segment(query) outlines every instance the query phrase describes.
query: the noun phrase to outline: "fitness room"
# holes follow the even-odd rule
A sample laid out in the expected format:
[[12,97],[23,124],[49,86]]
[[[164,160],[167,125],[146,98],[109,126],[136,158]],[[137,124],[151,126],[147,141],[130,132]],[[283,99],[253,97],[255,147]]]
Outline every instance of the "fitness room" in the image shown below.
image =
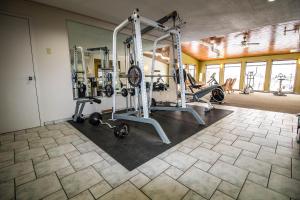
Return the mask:
[[156,1],[137,0],[85,1],[55,0],[3,0],[0,7],[0,39],[2,47],[0,63],[1,97],[0,111],[2,115],[0,122],[0,200],[74,199],[81,200],[142,200],[146,199],[163,200],[297,200],[300,196],[300,0],[290,0]]

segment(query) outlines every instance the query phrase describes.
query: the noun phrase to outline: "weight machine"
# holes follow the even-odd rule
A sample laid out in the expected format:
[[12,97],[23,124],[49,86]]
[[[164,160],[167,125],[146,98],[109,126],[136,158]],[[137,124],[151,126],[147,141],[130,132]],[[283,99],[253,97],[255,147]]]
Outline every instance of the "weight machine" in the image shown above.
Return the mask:
[[[204,120],[200,116],[193,108],[187,107],[185,93],[184,72],[182,65],[180,34],[178,27],[169,28],[160,23],[154,21],[140,16],[137,8],[131,16],[115,28],[113,34],[113,46],[112,50],[113,60],[113,86],[116,87],[117,71],[117,36],[121,29],[125,28],[129,23],[133,24],[134,32],[130,39],[134,46],[134,65],[131,66],[128,71],[128,82],[135,87],[136,93],[137,104],[134,111],[129,111],[120,114],[116,112],[116,93],[113,94],[112,120],[124,120],[150,124],[154,127],[161,139],[165,143],[169,145],[170,141],[166,134],[160,125],[156,120],[149,117],[149,111],[157,110],[166,111],[184,111],[192,113],[199,124],[205,124]],[[179,79],[181,94],[181,106],[171,107],[160,107],[150,106],[150,103],[152,96],[153,83],[156,46],[158,42],[172,36],[176,38],[173,47],[175,44],[177,51],[177,58],[179,65],[178,71],[179,73]],[[147,25],[146,29],[151,29],[155,28],[166,33],[165,35],[155,40],[153,50],[153,55],[151,75],[147,77],[151,77],[150,92],[150,97],[148,100],[145,78],[146,76],[144,72],[143,53],[142,41],[141,34],[142,34],[141,27],[141,23]]]

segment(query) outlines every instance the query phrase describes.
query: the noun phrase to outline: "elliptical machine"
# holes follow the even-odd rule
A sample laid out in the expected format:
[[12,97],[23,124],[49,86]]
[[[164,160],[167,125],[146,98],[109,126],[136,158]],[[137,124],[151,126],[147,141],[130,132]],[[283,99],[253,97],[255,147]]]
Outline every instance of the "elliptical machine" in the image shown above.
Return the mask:
[[215,79],[216,73],[213,73],[211,76],[209,81],[207,82],[209,86],[216,85],[218,85],[218,87],[212,90],[211,93],[210,102],[213,103],[219,103],[219,104],[223,103],[223,101],[225,97],[224,89],[219,84],[217,80]]
[[245,94],[250,95],[248,94],[253,93],[254,80],[257,73],[257,69],[256,67],[256,72],[254,73],[253,71],[249,71],[246,75],[247,79],[247,82],[244,88],[240,94]]
[[277,91],[276,91],[272,93],[276,96],[287,96],[285,93],[284,94],[282,90],[285,88],[282,86],[282,81],[287,80],[286,76],[284,74],[280,73],[279,74],[275,76],[275,80],[276,78],[279,82],[279,87]]

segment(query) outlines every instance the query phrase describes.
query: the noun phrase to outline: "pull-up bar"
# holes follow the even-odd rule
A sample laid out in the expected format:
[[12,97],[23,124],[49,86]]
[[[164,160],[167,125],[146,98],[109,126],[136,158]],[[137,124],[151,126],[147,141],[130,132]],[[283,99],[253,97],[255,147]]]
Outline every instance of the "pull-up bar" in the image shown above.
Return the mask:
[[[163,24],[170,20],[171,19],[173,19],[174,22],[175,20],[178,15],[177,11],[174,11],[169,14],[163,17],[156,21],[159,24]],[[150,31],[154,29],[156,27],[150,26],[149,26],[145,27],[145,28],[141,30],[141,33],[142,35],[145,34]],[[132,36],[131,36],[127,38],[124,43],[127,44],[131,42],[132,38]]]

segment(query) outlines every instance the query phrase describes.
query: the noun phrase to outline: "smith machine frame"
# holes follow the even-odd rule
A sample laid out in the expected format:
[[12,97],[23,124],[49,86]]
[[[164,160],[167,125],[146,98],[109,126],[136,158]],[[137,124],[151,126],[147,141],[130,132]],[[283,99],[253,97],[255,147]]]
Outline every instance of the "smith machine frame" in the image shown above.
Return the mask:
[[[165,26],[160,23],[143,17],[139,15],[137,8],[130,17],[124,21],[114,29],[113,36],[112,59],[113,57],[113,87],[117,86],[116,85],[117,73],[117,36],[120,31],[130,23],[132,23],[134,28],[134,33],[130,40],[132,39],[134,44],[135,58],[136,64],[139,68],[141,72],[141,77],[140,92],[136,92],[137,97],[140,93],[142,105],[142,114],[139,110],[141,106],[135,106],[135,110],[120,114],[116,112],[116,92],[114,92],[113,97],[113,106],[112,119],[117,121],[117,119],[137,122],[151,124],[155,129],[163,142],[167,144],[171,143],[169,139],[164,131],[160,125],[156,120],[149,117],[149,111],[153,110],[166,111],[179,111],[190,112],[194,117],[199,124],[205,124],[204,120],[201,117],[192,107],[188,107],[186,103],[184,78],[182,60],[181,50],[180,33],[178,29],[173,29]],[[181,97],[181,105],[174,107],[154,107],[150,106],[148,101],[147,94],[145,78],[143,57],[142,38],[141,36],[145,29],[151,30],[155,28],[166,33],[165,35],[155,40],[153,50],[153,56],[151,73],[150,96],[150,101],[152,97],[153,77],[155,62],[155,55],[157,44],[158,42],[167,38],[171,36],[175,36],[173,47],[176,47],[177,51],[177,58],[179,66],[179,78]],[[141,23],[149,26],[141,31]],[[139,89],[136,86],[136,91]]]

